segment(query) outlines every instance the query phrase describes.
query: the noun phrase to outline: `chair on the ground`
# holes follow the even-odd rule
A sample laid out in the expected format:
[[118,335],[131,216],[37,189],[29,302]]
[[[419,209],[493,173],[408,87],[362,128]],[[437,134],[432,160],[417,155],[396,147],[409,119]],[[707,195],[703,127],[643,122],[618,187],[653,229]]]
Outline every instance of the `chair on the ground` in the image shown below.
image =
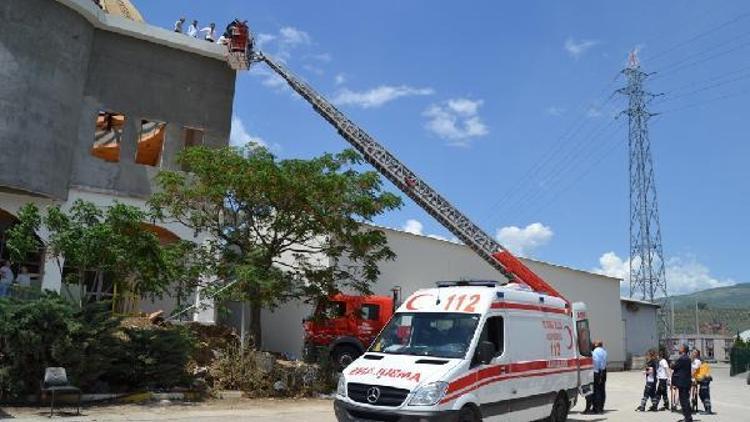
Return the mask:
[[53,416],[56,395],[59,394],[73,393],[78,395],[77,411],[77,415],[80,415],[81,399],[82,393],[80,389],[70,384],[68,380],[65,368],[59,367],[48,367],[45,371],[44,379],[42,383],[41,390],[44,393],[51,393],[51,398],[50,417]]

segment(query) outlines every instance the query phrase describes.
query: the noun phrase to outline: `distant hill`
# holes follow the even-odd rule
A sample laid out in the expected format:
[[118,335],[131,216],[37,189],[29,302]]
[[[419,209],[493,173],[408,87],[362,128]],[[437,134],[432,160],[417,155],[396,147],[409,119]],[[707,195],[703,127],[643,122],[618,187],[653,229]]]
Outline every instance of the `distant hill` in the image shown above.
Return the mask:
[[750,283],[742,283],[733,286],[716,288],[700,291],[685,295],[672,296],[675,309],[692,308],[695,306],[695,302],[704,303],[710,308],[733,309],[745,309],[750,310]]
[[725,326],[727,334],[733,335],[740,331],[750,329],[750,282],[733,286],[710,289],[686,295],[673,296],[675,311],[675,333],[695,333],[695,308],[696,300],[700,305],[705,303],[706,307],[698,310],[698,320],[701,325],[708,323],[719,323]]

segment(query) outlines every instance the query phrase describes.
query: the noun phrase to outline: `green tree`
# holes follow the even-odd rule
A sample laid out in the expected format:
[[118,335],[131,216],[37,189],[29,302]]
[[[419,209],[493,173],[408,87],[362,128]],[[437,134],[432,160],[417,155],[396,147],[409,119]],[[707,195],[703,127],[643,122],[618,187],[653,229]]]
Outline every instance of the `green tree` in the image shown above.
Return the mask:
[[250,333],[257,347],[261,346],[262,331],[260,316],[262,307],[272,308],[292,298],[315,301],[343,289],[366,293],[379,274],[378,262],[395,258],[382,231],[364,227],[360,224],[401,205],[400,197],[383,190],[380,176],[372,171],[359,171],[354,168],[362,161],[354,151],[346,150],[338,154],[327,154],[307,160],[279,160],[263,148],[214,148],[196,147],[184,151],[178,158],[192,173],[164,171],[156,177],[161,190],[150,201],[155,217],[175,221],[207,235],[210,240],[200,248],[218,281],[205,286],[209,294],[221,292],[217,298],[231,298],[246,301],[251,309]]
[[49,207],[44,214],[33,204],[27,204],[18,212],[19,223],[9,230],[7,243],[13,260],[18,260],[40,247],[36,235],[43,228],[50,234],[44,244],[47,254],[56,260],[62,272],[63,261],[66,267],[76,270],[67,272],[64,282],[85,286],[88,277],[106,274],[111,277],[118,291],[126,291],[135,295],[159,295],[165,293],[170,283],[170,273],[175,272],[173,252],[161,246],[157,236],[146,228],[147,214],[138,208],[117,202],[103,209],[90,202],[77,200],[67,212],[58,206]]

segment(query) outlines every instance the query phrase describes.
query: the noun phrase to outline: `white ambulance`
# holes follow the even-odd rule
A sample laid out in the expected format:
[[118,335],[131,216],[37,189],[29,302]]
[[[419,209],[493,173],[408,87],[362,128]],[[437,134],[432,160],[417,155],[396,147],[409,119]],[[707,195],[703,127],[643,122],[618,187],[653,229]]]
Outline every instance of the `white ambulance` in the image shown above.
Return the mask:
[[339,379],[334,407],[338,421],[420,421],[529,421],[546,418],[554,422],[565,421],[579,394],[591,395],[593,378],[588,321],[584,304],[576,303],[572,307],[563,299],[534,292],[518,284],[499,285],[493,281],[440,282],[436,288],[417,291],[404,302],[367,351],[345,369]]

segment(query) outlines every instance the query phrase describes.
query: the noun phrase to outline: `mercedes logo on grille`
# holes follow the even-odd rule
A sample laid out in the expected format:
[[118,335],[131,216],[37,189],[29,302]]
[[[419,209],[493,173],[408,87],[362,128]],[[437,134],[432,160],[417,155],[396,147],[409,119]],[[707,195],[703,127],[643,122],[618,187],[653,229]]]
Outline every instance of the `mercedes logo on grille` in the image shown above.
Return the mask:
[[369,403],[375,403],[379,400],[380,396],[381,393],[379,388],[375,387],[371,387],[367,390],[367,394],[366,398]]

